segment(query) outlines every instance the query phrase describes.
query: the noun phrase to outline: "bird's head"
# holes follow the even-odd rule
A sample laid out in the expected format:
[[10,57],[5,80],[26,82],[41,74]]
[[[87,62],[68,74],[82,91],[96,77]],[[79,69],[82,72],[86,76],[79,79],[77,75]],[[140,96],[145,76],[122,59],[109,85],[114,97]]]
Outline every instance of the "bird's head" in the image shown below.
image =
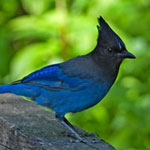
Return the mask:
[[98,17],[98,21],[100,26],[97,26],[99,34],[98,33],[98,37],[96,49],[98,53],[102,56],[109,58],[111,58],[121,61],[126,58],[133,58],[131,59],[135,58],[135,56],[126,50],[125,44],[124,43],[120,38],[110,27],[101,16],[99,19]]

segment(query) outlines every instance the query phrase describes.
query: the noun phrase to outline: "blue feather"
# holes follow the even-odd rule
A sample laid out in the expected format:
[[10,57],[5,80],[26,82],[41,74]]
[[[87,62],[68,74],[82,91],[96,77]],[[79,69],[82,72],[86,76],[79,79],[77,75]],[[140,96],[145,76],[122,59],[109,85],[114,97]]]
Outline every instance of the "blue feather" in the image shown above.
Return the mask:
[[22,81],[23,83],[28,82],[32,80],[40,79],[43,78],[51,80],[56,80],[57,74],[60,70],[58,66],[56,65],[52,65],[45,67],[34,72],[23,78]]
[[102,17],[100,17],[99,20],[101,27],[98,26],[99,33],[96,47],[93,51],[86,55],[77,57],[64,62],[63,63],[51,65],[40,69],[28,75],[21,80],[17,81],[12,84],[8,85],[0,86],[0,93],[11,93],[31,98],[35,102],[40,105],[49,107],[54,110],[57,117],[60,121],[74,133],[79,140],[83,140],[72,128],[68,123],[64,117],[66,113],[73,112],[78,112],[91,107],[100,102],[107,93],[113,84],[117,76],[121,62],[126,58],[136,58],[126,50],[125,45],[118,35],[112,30]]
[[11,93],[22,96],[29,97],[38,104],[44,106],[46,106],[54,110],[58,115],[60,119],[63,118],[64,115],[69,112],[77,112],[83,110],[92,106],[98,103],[105,95],[108,91],[111,85],[109,82],[101,82],[103,83],[95,82],[93,79],[80,77],[81,76],[67,75],[64,71],[64,65],[61,65],[61,67],[58,63],[57,65],[53,65],[45,67],[34,72],[25,77],[21,80],[13,84],[8,85],[0,86],[0,93]]
[[18,95],[19,95],[27,97],[32,97],[30,98],[35,97],[37,97],[40,93],[40,88],[37,86],[22,84],[9,84],[11,85],[6,85],[0,86],[0,93],[12,93]]
[[[99,33],[98,42],[95,49],[90,53],[86,55],[77,57],[69,60],[65,62],[44,67],[28,75],[21,80],[9,85],[0,86],[0,93],[15,93],[13,94],[29,97],[38,104],[52,108],[55,112],[59,118],[63,118],[66,113],[71,112],[77,112],[88,108],[98,103],[106,94],[110,88],[113,84],[117,76],[120,65],[123,59],[128,57],[125,55],[127,52],[125,46],[123,42],[120,38],[109,26],[101,16],[99,19],[99,22],[102,28],[98,27]],[[112,53],[107,49],[112,48]]]

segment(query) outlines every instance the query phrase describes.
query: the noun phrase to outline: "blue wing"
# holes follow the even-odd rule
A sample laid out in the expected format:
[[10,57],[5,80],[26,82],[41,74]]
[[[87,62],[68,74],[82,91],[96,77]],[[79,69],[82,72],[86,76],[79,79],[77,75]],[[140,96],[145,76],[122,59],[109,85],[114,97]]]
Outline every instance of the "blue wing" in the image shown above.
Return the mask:
[[[85,71],[86,77],[87,78],[83,78],[80,73],[79,67],[73,67],[73,64],[68,71],[68,66],[63,63],[61,64],[51,65],[43,68],[32,73],[25,77],[21,80],[13,84],[7,85],[0,87],[0,93],[13,93],[17,95],[21,95],[30,98],[40,105],[49,107],[53,109],[56,113],[57,114],[59,114],[59,118],[61,118],[68,112],[75,112],[83,110],[92,106],[99,102],[104,96],[107,92],[109,88],[109,86],[95,82],[91,79],[90,80]],[[84,72],[83,68],[81,71]],[[70,69],[71,67],[71,72],[69,71]]]
[[64,73],[63,72],[63,68],[58,64],[54,64],[56,65],[51,65],[38,70],[32,73],[25,77],[21,80],[21,83],[30,84],[43,87],[46,88],[48,88],[52,90],[59,90],[63,89],[76,90],[82,88],[90,82],[90,81],[86,79],[82,79],[78,76],[79,77],[71,76],[71,77]]

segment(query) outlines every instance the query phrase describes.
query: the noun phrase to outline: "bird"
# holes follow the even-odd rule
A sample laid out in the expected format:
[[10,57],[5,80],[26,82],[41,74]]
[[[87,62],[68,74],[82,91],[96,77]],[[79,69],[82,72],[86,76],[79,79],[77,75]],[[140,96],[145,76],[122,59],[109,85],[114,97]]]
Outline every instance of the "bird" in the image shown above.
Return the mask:
[[101,101],[108,92],[114,83],[118,74],[119,68],[121,64],[124,59],[129,58],[133,59],[136,58],[134,55],[127,51],[126,47],[124,43],[119,36],[115,33],[101,15],[98,19],[98,26],[97,24],[98,34],[97,43],[95,47],[92,51],[87,54],[73,58],[64,62],[50,65],[42,68],[31,73],[20,80],[13,82],[9,84],[0,86],[0,94],[5,93],[11,93],[16,95],[23,96],[29,98],[33,101],[38,104],[49,108],[53,110],[57,119],[66,127],[71,131],[78,140],[83,141],[81,137],[70,122],[66,119],[65,115],[68,113],[74,113],[82,111],[91,107],[95,105]]

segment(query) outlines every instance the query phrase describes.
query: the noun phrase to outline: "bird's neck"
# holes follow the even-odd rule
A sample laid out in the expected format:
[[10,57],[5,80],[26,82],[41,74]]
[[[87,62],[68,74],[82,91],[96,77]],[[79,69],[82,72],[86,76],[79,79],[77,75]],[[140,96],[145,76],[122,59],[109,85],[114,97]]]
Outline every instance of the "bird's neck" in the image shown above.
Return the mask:
[[95,63],[98,67],[100,70],[100,72],[103,76],[104,77],[107,79],[108,79],[113,83],[115,80],[118,74],[119,68],[122,61],[121,60],[117,60],[113,58],[107,57],[105,57],[101,55],[99,55],[95,52],[90,54],[93,59]]

